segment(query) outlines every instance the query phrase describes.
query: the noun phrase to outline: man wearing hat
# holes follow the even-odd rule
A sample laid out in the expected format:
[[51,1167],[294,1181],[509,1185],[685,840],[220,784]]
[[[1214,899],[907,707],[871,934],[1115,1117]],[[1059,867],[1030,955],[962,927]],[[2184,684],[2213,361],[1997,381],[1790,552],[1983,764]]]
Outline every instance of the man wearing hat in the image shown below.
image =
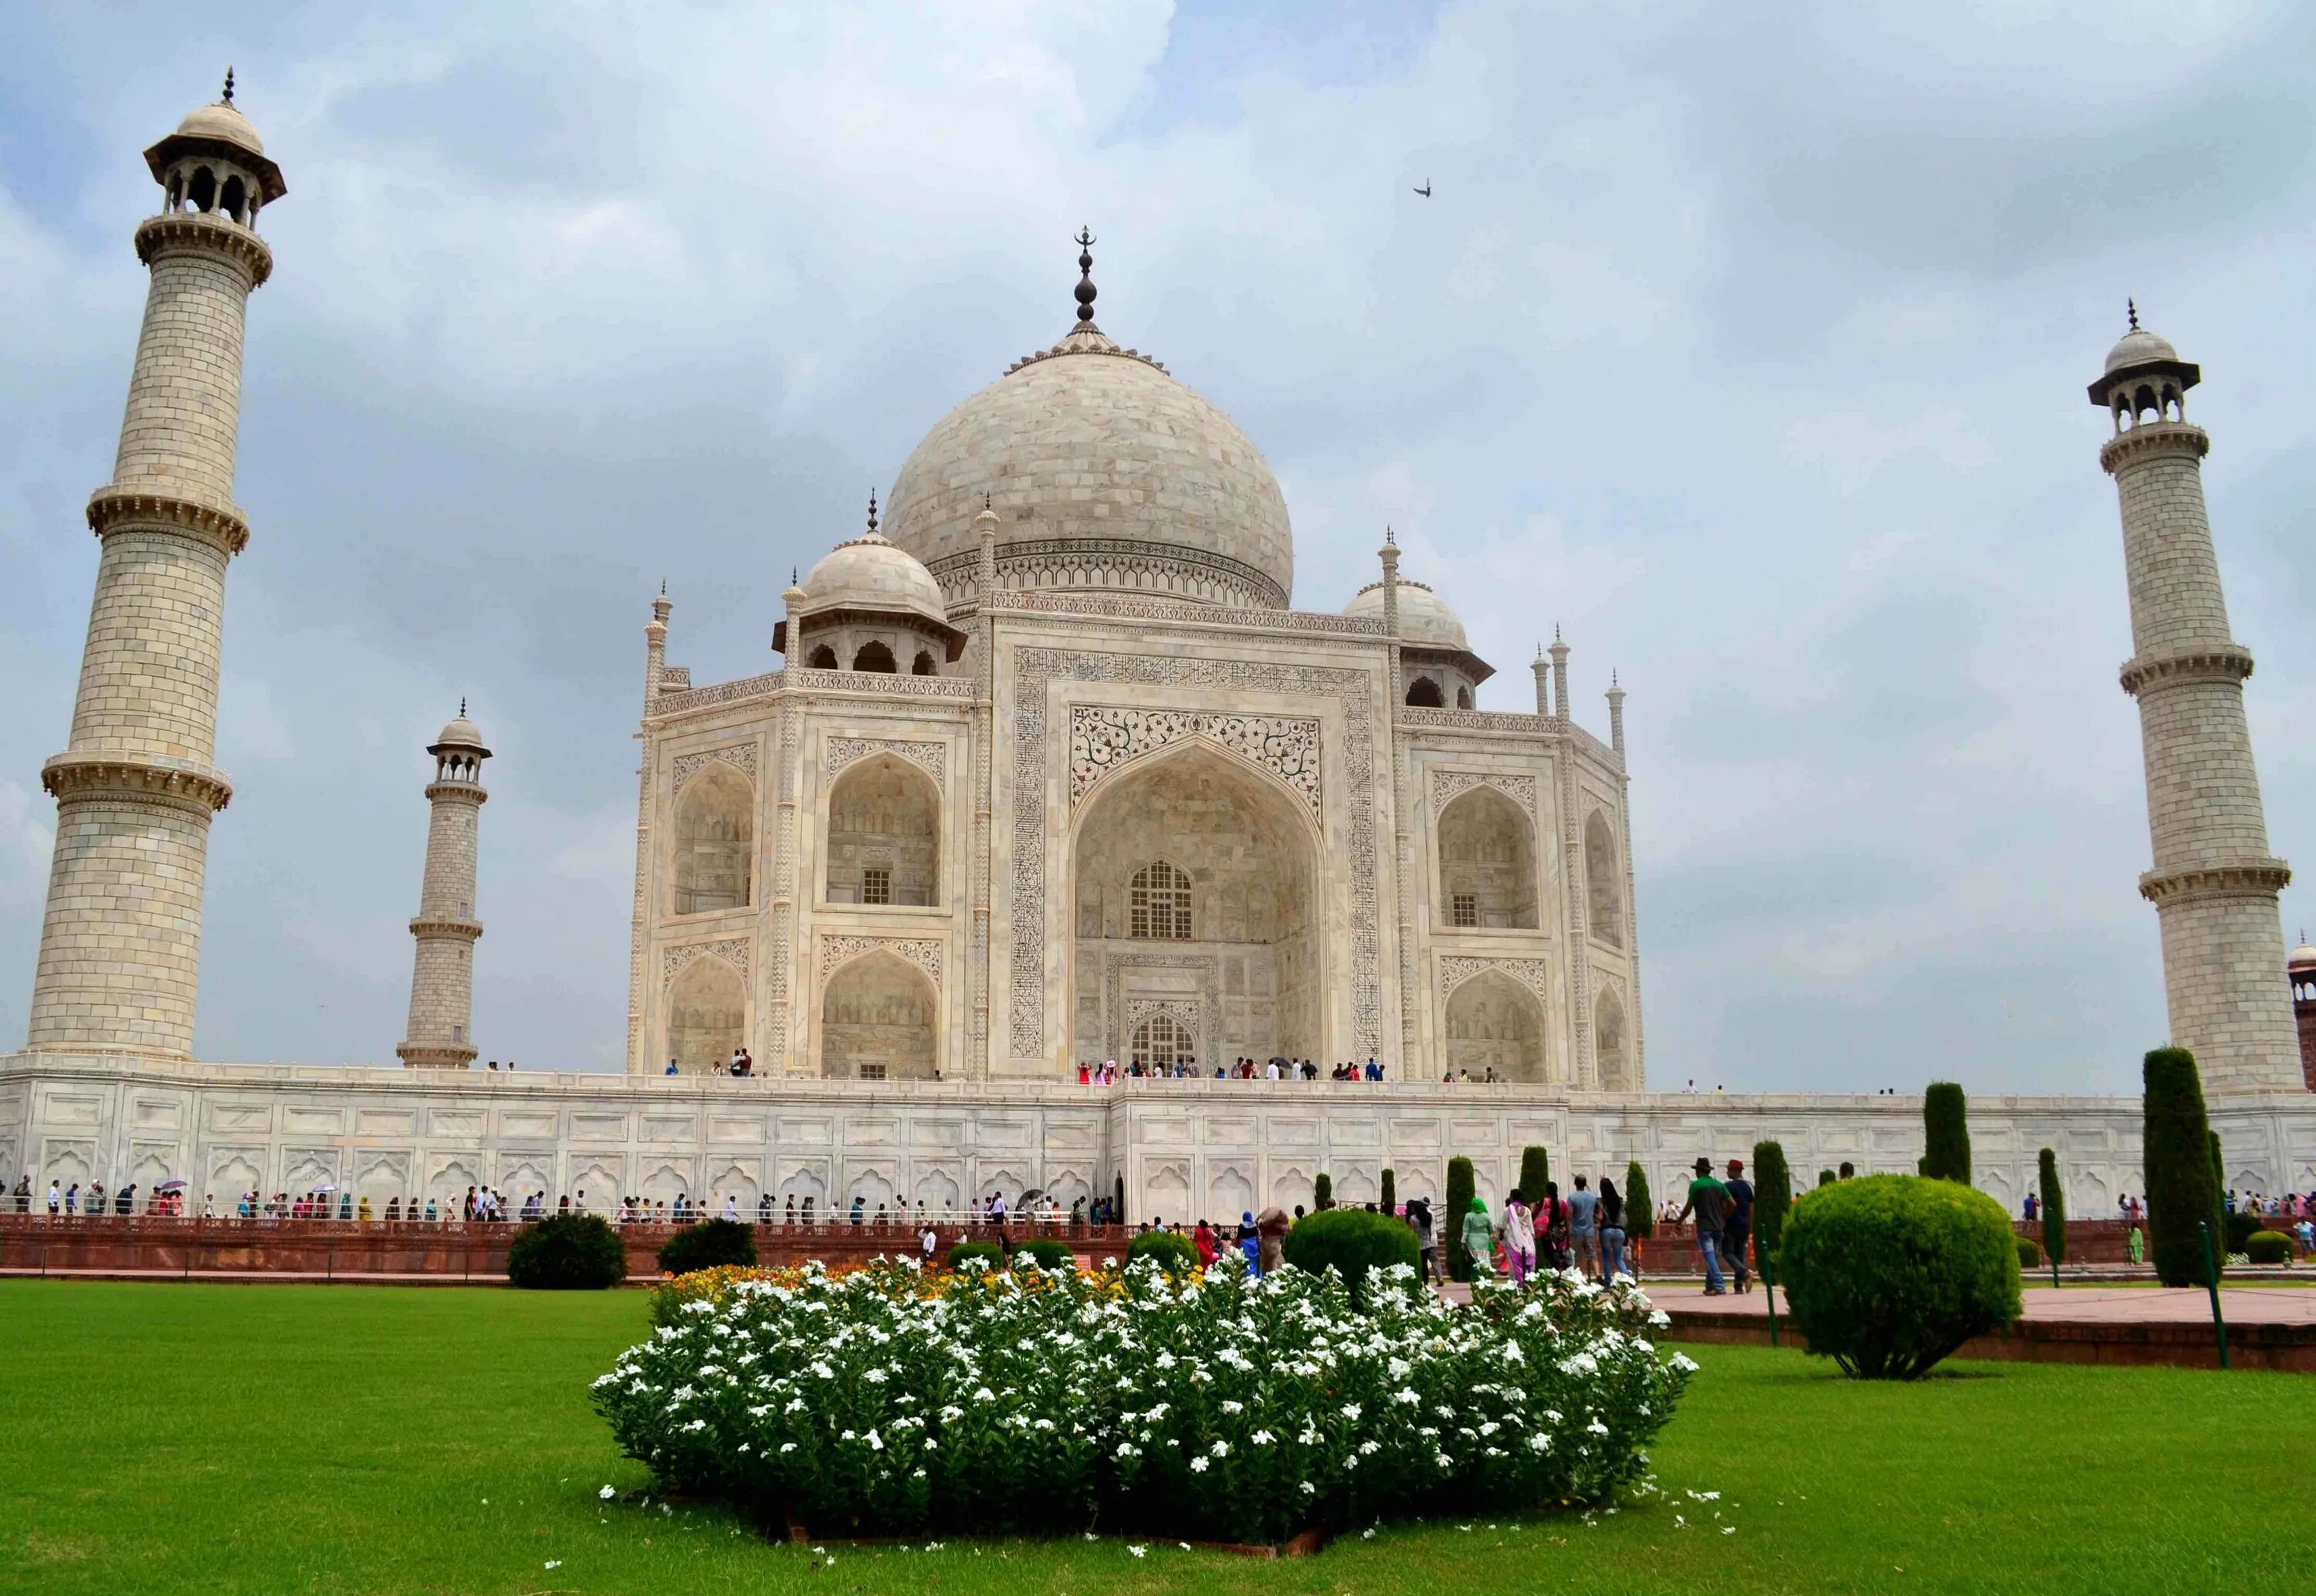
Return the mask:
[[1687,1199],[1676,1222],[1688,1222],[1694,1212],[1697,1244],[1701,1252],[1706,1281],[1706,1295],[1724,1295],[1726,1290],[1717,1255],[1730,1204],[1728,1190],[1712,1175],[1710,1158],[1701,1156],[1694,1162],[1695,1177],[1688,1189]]
[[1754,1187],[1743,1177],[1744,1164],[1740,1158],[1728,1159],[1724,1187],[1730,1203],[1724,1225],[1721,1255],[1728,1264],[1737,1293],[1744,1295],[1750,1290],[1748,1255],[1755,1196]]

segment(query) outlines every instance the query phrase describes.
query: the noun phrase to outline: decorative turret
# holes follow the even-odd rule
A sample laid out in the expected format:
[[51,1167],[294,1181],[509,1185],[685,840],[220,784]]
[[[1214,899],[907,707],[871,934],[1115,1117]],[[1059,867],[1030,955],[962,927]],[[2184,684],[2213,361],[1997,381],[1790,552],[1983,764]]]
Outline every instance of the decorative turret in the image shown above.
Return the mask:
[[461,701],[459,716],[447,724],[428,749],[437,759],[436,778],[424,789],[432,807],[419,912],[409,926],[417,942],[406,1038],[396,1051],[410,1068],[467,1068],[477,1053],[471,1039],[473,945],[484,930],[476,914],[479,810],[488,796],[480,781],[481,765],[491,754]]
[[2139,883],[2160,918],[2171,1042],[2194,1052],[2209,1092],[2296,1089],[2303,1085],[2287,986],[2276,980],[2276,956],[2283,945],[2277,897],[2291,873],[2283,860],[2271,856],[2241,694],[2253,658],[2231,634],[2199,473],[2209,436],[2184,419],[2184,395],[2201,377],[2168,341],[2141,327],[2132,305],[2127,332],[2112,349],[2088,395],[2111,416],[2115,430],[2099,458],[2118,486],[2135,653],[2121,669],[2121,684],[2139,703],[2154,864]]
[[254,229],[260,209],[287,192],[281,171],[236,106],[229,70],[221,101],[198,109],[145,154],[165,202],[134,234],[151,279],[111,482],[91,497],[85,516],[102,546],[68,746],[43,766],[42,783],[58,804],[55,849],[31,1005],[28,1047],[36,1051],[190,1056],[193,1041],[208,834],[213,813],[227,805],[232,787],[214,761],[226,566],[249,540],[248,522],[234,500],[246,297],[271,275],[272,254]]
[[784,597],[788,613],[775,627],[773,646],[806,668],[923,675],[938,675],[940,665],[960,659],[967,634],[949,622],[940,587],[921,562],[879,534],[876,496],[871,492],[865,535],[839,545]]

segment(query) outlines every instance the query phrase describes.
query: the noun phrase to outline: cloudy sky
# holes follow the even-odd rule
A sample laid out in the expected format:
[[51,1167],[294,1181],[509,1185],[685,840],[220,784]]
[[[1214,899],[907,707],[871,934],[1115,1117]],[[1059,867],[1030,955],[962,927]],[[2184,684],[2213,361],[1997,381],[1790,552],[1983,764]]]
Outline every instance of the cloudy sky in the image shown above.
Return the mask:
[[[213,831],[199,1050],[211,1059],[389,1061],[403,1028],[432,734],[466,694],[492,740],[476,1026],[484,1051],[537,1068],[617,1068],[622,1035],[642,623],[663,576],[676,601],[671,655],[703,683],[764,669],[787,572],[842,537],[934,420],[1068,323],[1076,226],[1096,231],[1101,321],[1234,413],[1280,475],[1298,534],[1297,605],[1335,609],[1367,579],[1386,521],[1501,670],[1482,707],[1530,708],[1527,660],[1557,618],[1588,724],[1616,668],[1628,703],[1650,1075],[1659,1086],[2124,1090],[2165,1029],[2155,918],[2133,890],[2148,857],[2117,519],[2084,387],[2122,326],[2125,295],[2208,376],[2194,411],[2216,439],[2206,479],[2237,634],[2261,662],[2248,693],[2274,846],[2316,882],[2316,407],[2309,402],[2316,9],[2225,0],[1794,4],[1163,5],[441,4],[7,6],[0,30],[0,1042],[22,1036],[54,817],[36,772],[64,743],[97,551],[79,506],[108,475],[145,287],[128,235],[157,197],[138,153],[216,88],[227,62],[291,191],[264,218],[278,271],[253,303],[238,490],[255,532],[230,579],[220,760],[237,793]],[[2286,893],[2286,931],[2316,916],[2312,884]]]

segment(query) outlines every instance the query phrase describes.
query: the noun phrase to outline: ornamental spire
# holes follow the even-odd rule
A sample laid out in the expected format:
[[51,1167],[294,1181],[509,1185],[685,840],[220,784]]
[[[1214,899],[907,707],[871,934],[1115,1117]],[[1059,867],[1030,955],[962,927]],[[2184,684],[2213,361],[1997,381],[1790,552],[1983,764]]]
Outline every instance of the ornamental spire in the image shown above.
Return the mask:
[[1082,248],[1078,262],[1082,277],[1073,291],[1077,305],[1076,320],[1081,328],[1092,328],[1094,320],[1092,306],[1098,291],[1091,278],[1091,247],[1097,240],[1087,226],[1082,226],[1081,231],[1074,240]]
[[873,487],[869,495],[867,521],[867,532],[869,536],[877,536],[878,531],[877,501]]
[[221,103],[230,106],[234,102],[235,75],[233,67],[229,65],[225,76],[223,87]]
[[2130,331],[2139,331],[2139,322],[2136,311],[2134,299],[2127,297],[2127,315]]

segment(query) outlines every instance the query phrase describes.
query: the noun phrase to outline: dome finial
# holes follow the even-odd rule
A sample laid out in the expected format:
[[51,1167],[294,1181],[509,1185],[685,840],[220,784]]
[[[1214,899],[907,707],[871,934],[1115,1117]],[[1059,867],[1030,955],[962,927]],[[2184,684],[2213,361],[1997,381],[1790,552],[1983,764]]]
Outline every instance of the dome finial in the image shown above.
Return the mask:
[[467,714],[467,708],[468,701],[466,696],[462,695],[460,703],[459,714],[462,719]]
[[2129,331],[2139,331],[2139,321],[2136,311],[2134,298],[2127,297],[2126,303]]
[[221,103],[230,106],[233,102],[235,82],[235,75],[233,67],[229,64],[225,75],[222,94]]
[[1088,226],[1082,225],[1080,234],[1073,240],[1082,247],[1078,262],[1082,276],[1073,293],[1077,303],[1076,320],[1081,327],[1091,327],[1093,323],[1093,304],[1097,297],[1097,290],[1091,278],[1091,247],[1097,241]]
[[1385,544],[1391,546],[1396,546],[1395,535],[1394,531],[1391,525],[1387,523]]
[[867,527],[868,534],[872,536],[877,536],[878,528],[877,506],[876,493],[872,487],[868,501]]

